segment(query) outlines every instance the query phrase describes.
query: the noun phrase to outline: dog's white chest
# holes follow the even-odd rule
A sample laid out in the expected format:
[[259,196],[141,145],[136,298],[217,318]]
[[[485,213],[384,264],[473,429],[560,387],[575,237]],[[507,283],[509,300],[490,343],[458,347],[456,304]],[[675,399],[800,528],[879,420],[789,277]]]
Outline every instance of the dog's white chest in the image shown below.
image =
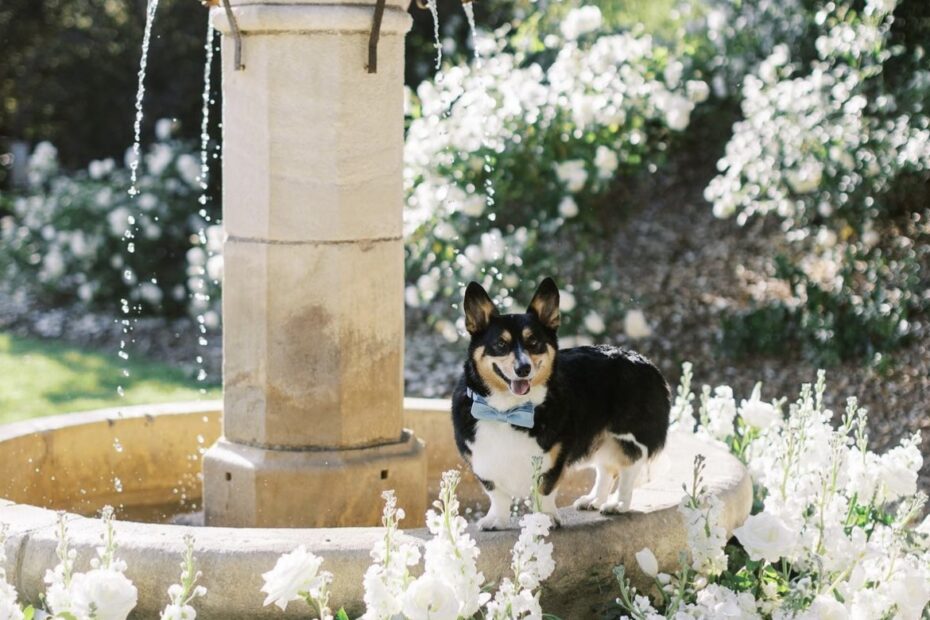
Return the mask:
[[529,495],[533,479],[533,457],[542,457],[542,471],[548,470],[551,466],[550,457],[542,451],[537,441],[526,433],[514,429],[509,423],[486,420],[480,420],[476,422],[475,441],[470,444],[472,469],[479,478],[494,483],[495,488],[513,497],[525,497]]

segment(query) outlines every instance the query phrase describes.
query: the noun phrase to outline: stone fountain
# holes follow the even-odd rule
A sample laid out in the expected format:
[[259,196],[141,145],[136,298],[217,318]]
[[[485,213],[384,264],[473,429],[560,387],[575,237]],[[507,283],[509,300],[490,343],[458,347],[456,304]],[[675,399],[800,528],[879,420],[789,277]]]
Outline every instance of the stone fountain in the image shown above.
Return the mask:
[[[447,400],[403,399],[403,251],[402,242],[403,36],[410,24],[405,0],[387,0],[381,13],[374,0],[280,1],[231,0],[232,23],[223,9],[214,8],[210,19],[226,35],[241,34],[243,71],[234,62],[237,38],[223,36],[224,138],[224,401],[123,408],[39,419],[0,427],[0,522],[8,525],[6,572],[25,600],[38,600],[45,570],[55,564],[55,510],[66,510],[79,570],[85,568],[99,542],[101,522],[87,517],[106,504],[121,506],[124,520],[116,525],[121,554],[139,591],[138,618],[154,617],[164,604],[190,533],[209,594],[198,602],[199,617],[228,619],[282,616],[277,609],[261,608],[261,576],[280,554],[303,544],[321,556],[335,576],[332,601],[360,614],[361,584],[372,544],[379,538],[380,491],[394,488],[412,526],[435,493],[441,471],[461,465],[453,442]],[[723,501],[726,528],[738,527],[751,508],[751,480],[742,465],[724,450],[686,435],[671,436],[664,468],[635,495],[632,512],[609,518],[563,508],[565,526],[552,534],[557,568],[544,590],[543,607],[566,618],[588,617],[591,605],[611,596],[598,593],[616,563],[634,566],[634,552],[649,545],[665,570],[675,565],[687,539],[677,508],[695,454],[707,456],[706,485]],[[515,532],[474,533],[481,550],[479,567],[491,582],[508,573]],[[131,519],[200,507],[207,527],[139,522]],[[459,493],[465,506],[484,501],[478,484],[467,475]],[[561,506],[588,489],[584,471],[570,479]],[[380,19],[376,72],[369,71],[369,45],[375,17]],[[408,540],[423,540],[424,530],[406,530]]]

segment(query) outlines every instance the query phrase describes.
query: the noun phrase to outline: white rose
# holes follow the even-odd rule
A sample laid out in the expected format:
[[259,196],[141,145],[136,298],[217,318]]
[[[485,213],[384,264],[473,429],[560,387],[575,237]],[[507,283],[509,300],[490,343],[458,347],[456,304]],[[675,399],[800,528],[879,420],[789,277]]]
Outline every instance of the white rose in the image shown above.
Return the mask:
[[693,103],[686,98],[676,94],[670,94],[664,98],[662,107],[665,114],[665,121],[669,128],[676,131],[681,131],[687,128],[690,122],[690,114],[693,108]]
[[169,139],[173,131],[173,123],[170,119],[164,118],[158,120],[155,125],[155,133],[156,137],[159,141],[163,141]]
[[624,330],[627,336],[634,340],[648,337],[652,334],[652,330],[645,318],[644,314],[641,310],[635,309],[627,312],[624,319]]
[[555,169],[557,177],[565,186],[568,191],[572,193],[576,193],[582,189],[586,183],[588,174],[585,168],[585,162],[580,159],[573,159],[555,165]]
[[402,610],[405,617],[409,620],[455,620],[458,616],[459,605],[454,590],[442,580],[430,575],[423,575],[411,583],[403,597]]
[[742,526],[734,530],[733,533],[754,561],[763,560],[773,563],[784,557],[790,557],[795,551],[798,535],[793,531],[778,517],[770,513],[764,512],[748,517]]
[[686,82],[686,90],[688,98],[694,104],[705,102],[709,96],[710,88],[706,82],[699,80],[690,80]]
[[740,406],[739,414],[744,421],[751,426],[760,429],[765,429],[772,425],[778,418],[778,413],[776,409],[772,404],[760,401],[761,385],[757,384],[749,400],[742,400]]
[[461,206],[461,211],[466,215],[473,217],[477,217],[481,216],[485,209],[486,201],[482,196],[472,194],[462,201]]
[[164,609],[161,616],[161,620],[196,620],[196,612],[194,608],[189,605],[181,605],[171,604]]
[[320,588],[324,581],[324,574],[319,571],[323,560],[307,550],[304,545],[300,545],[292,552],[282,555],[277,561],[273,569],[263,574],[264,585],[260,590],[268,595],[262,605],[266,606],[273,603],[285,611],[289,602],[302,598],[301,593]]
[[89,617],[93,614],[94,620],[125,620],[136,605],[138,596],[137,589],[127,577],[120,572],[107,569],[94,569],[86,573],[79,573],[74,575],[70,584],[71,606],[77,617]]
[[596,30],[601,27],[602,19],[602,15],[600,10],[597,6],[591,5],[587,5],[570,11],[565,17],[561,26],[561,30],[565,39],[571,41],[575,40],[582,35]]
[[598,177],[602,179],[608,179],[612,178],[618,167],[619,161],[617,154],[608,147],[602,145],[597,147],[595,155],[594,163],[598,171]]
[[176,167],[180,175],[185,182],[192,187],[200,187],[201,164],[199,160],[192,155],[185,153],[177,158]]
[[684,67],[680,61],[672,61],[665,68],[663,75],[665,82],[669,89],[677,87],[680,82]]
[[583,323],[588,332],[595,334],[603,333],[605,329],[605,324],[602,318],[598,313],[592,311],[584,317]]
[[579,212],[578,206],[575,200],[570,196],[566,196],[559,202],[558,210],[561,216],[567,219],[577,216]]
[[635,554],[635,558],[642,572],[651,577],[656,577],[658,573],[658,563],[656,558],[652,551],[647,546]]

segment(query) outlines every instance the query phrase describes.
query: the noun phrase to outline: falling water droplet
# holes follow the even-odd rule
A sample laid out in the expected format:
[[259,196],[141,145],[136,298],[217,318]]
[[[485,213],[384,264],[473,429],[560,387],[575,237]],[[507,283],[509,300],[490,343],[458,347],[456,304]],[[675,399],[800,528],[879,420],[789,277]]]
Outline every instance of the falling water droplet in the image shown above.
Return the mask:
[[119,477],[114,477],[113,484],[114,482],[114,488],[118,494],[123,492],[123,486],[122,482]]
[[440,31],[437,0],[426,0],[427,7],[429,8],[433,21],[434,44],[436,51],[436,56],[435,67],[437,71],[441,71],[442,55],[442,47],[440,37]]
[[158,3],[158,0],[148,0],[146,12],[146,20],[143,37],[141,58],[138,73],[138,84],[135,105],[135,119],[133,129],[134,133],[133,156],[130,165],[130,174],[131,180],[129,194],[134,197],[139,193],[137,182],[138,167],[141,156],[141,134],[143,115],[143,102],[145,90],[144,82],[145,80],[152,27]]

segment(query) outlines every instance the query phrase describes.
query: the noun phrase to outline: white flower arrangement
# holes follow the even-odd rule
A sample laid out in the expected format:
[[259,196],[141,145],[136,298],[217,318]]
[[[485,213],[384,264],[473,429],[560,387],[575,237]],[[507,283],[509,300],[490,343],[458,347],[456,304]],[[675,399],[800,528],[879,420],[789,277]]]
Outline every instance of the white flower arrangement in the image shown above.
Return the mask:
[[[730,425],[717,424],[714,431],[699,425],[695,431],[726,443],[736,455],[745,460],[753,476],[757,511],[733,532],[737,545],[728,545],[717,504],[702,486],[703,458],[696,459],[693,485],[679,507],[687,527],[689,549],[675,574],[661,572],[651,551],[645,548],[635,556],[641,572],[655,583],[653,599],[636,592],[622,566],[615,570],[621,592],[617,601],[628,618],[691,620],[701,618],[912,618],[916,620],[930,613],[930,525],[914,526],[928,498],[916,489],[916,475],[922,461],[915,436],[881,456],[867,450],[866,413],[851,399],[837,429],[831,426],[832,412],[824,408],[825,379],[821,371],[815,385],[803,385],[800,398],[783,413],[783,401],[762,402],[759,384],[742,404]],[[714,425],[716,417],[730,418],[732,390],[704,388],[699,419]],[[691,365],[685,368],[673,411],[677,411],[680,429],[692,429]]]

